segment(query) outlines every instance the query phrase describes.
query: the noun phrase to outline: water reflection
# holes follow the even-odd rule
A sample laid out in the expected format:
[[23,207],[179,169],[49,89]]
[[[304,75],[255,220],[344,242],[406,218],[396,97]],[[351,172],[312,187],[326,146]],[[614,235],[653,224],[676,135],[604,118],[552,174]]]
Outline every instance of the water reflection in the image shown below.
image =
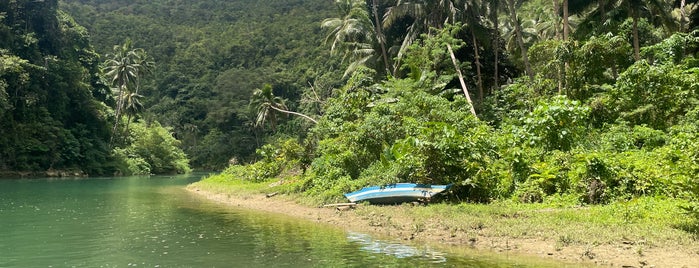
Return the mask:
[[383,254],[400,258],[418,258],[427,260],[433,263],[444,263],[447,261],[446,254],[432,249],[428,247],[425,247],[421,249],[411,246],[403,244],[378,240],[373,238],[369,235],[355,232],[349,232],[347,238],[349,241],[361,245],[361,250],[367,251],[372,253]]
[[224,206],[187,193],[183,186],[199,178],[191,175],[178,177],[154,177],[137,178],[0,180],[0,267],[237,267],[499,267],[513,267],[512,262],[485,260],[480,256],[469,256],[441,252],[429,247],[413,246],[377,239],[365,234],[351,233],[286,216]]

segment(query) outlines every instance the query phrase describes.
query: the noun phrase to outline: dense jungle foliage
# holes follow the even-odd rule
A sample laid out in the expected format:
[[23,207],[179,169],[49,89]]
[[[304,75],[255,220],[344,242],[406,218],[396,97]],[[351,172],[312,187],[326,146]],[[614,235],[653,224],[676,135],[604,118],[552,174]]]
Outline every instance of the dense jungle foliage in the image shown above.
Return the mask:
[[530,203],[563,198],[594,205],[645,195],[697,199],[698,187],[697,100],[699,85],[697,1],[540,1],[403,1],[336,1],[339,13],[319,23],[326,33],[325,45],[343,64],[343,85],[332,90],[329,99],[305,94],[300,102],[320,102],[320,111],[301,107],[296,109],[313,120],[296,116],[296,121],[315,122],[306,134],[280,130],[278,119],[289,111],[282,97],[257,91],[250,103],[256,108],[255,123],[270,121],[268,129],[278,134],[257,151],[258,161],[253,164],[232,165],[213,180],[246,179],[254,182],[283,177],[289,191],[301,192],[324,202],[343,201],[342,193],[373,185],[400,182],[455,184],[450,199],[486,202],[506,198]]
[[64,0],[60,8],[75,17],[76,21],[87,28],[96,50],[102,55],[110,53],[114,45],[124,43],[127,38],[133,41],[133,46],[143,48],[156,64],[148,79],[143,81],[141,92],[144,110],[142,117],[148,120],[156,120],[170,128],[195,167],[207,169],[223,169],[232,158],[245,163],[255,159],[255,149],[265,143],[266,138],[279,131],[295,135],[306,132],[310,125],[303,122],[280,119],[287,122],[274,128],[256,128],[248,103],[254,90],[268,84],[272,86],[275,95],[285,99],[290,109],[296,110],[303,106],[317,106],[316,111],[320,109],[319,105],[305,102],[302,95],[313,94],[308,85],[315,85],[322,98],[327,98],[332,88],[341,86],[341,74],[331,70],[339,68],[339,59],[330,59],[328,50],[322,45],[324,34],[318,23],[335,12],[333,2],[323,0],[227,1],[212,0],[194,1],[171,0],[143,1]]
[[[101,145],[88,160],[112,159],[112,168],[137,173],[167,171],[186,166],[183,152],[169,157],[145,157],[167,149],[147,149],[149,144],[180,146],[197,168],[226,168],[219,179],[268,180],[283,177],[289,191],[302,192],[321,201],[340,201],[343,193],[369,185],[406,181],[425,183],[455,183],[450,199],[480,201],[509,198],[525,202],[540,202],[565,195],[581,203],[598,204],[644,196],[678,197],[696,200],[699,195],[699,109],[699,28],[698,1],[648,0],[571,0],[431,1],[345,0],[329,1],[198,1],[193,4],[178,0],[126,1],[65,0],[61,3],[56,24],[11,14],[47,2],[10,1],[23,9],[3,8],[4,35],[14,37],[3,46],[3,82],[2,116],[14,118],[14,136],[2,135],[2,139],[25,139],[48,132],[36,130],[59,124],[71,134],[55,134],[55,141],[75,140],[76,147],[37,139],[33,146],[3,151],[3,162],[38,163],[38,168],[52,168],[60,162],[25,160],[36,152],[58,152],[59,159],[74,159],[64,149]],[[93,106],[66,104],[44,97],[45,108],[34,107],[31,96],[42,90],[59,89],[64,95],[81,88]],[[90,118],[65,119],[71,108],[99,111],[92,124],[70,125]],[[57,46],[46,45],[72,27],[83,43]],[[77,67],[64,76],[40,69]],[[13,92],[15,84],[27,85],[25,96]],[[82,151],[76,154],[75,163],[88,158]],[[50,49],[68,47],[69,56]],[[7,169],[29,168],[5,163]],[[51,79],[78,79],[73,82],[46,80]],[[67,58],[53,67],[51,60]],[[132,65],[115,64],[126,58]]]
[[[108,74],[102,73],[110,67],[91,46],[88,31],[76,23],[70,15],[59,10],[57,1],[29,1],[13,0],[0,2],[0,79],[0,173],[61,176],[117,174],[139,174],[185,172],[189,170],[186,157],[169,131],[154,122],[133,122],[131,129],[115,122],[124,121],[112,107],[125,107],[124,96],[112,94]],[[129,123],[138,110],[133,102],[129,102],[134,109],[129,109]],[[135,85],[131,82],[122,84],[123,88],[130,88]],[[138,168],[128,163],[139,162]],[[148,132],[152,137],[141,135]]]

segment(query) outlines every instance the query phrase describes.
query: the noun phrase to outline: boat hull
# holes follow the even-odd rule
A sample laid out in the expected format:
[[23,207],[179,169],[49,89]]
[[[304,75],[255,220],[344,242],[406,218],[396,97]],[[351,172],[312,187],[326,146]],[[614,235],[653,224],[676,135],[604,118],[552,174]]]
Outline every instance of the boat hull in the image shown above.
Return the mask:
[[446,185],[435,185],[423,184],[401,183],[377,186],[366,187],[357,191],[345,194],[346,197],[352,202],[360,202],[365,201],[374,204],[395,204],[407,202],[427,202],[434,196],[450,188],[452,184]]

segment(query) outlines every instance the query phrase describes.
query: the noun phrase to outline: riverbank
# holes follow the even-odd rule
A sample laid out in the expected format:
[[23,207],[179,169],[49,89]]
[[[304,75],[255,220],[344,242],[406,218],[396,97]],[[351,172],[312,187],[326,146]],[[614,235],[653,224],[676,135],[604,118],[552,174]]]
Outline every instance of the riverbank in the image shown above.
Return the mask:
[[691,228],[681,219],[676,200],[646,198],[613,205],[588,207],[556,207],[551,205],[502,203],[488,204],[434,204],[427,206],[414,206],[410,205],[386,206],[358,205],[355,209],[343,210],[310,206],[299,203],[299,196],[279,194],[267,197],[274,189],[266,184],[239,183],[227,185],[203,181],[189,186],[188,190],[208,199],[238,207],[287,215],[358,232],[365,232],[384,237],[487,251],[538,257],[580,264],[592,264],[616,267],[699,267],[699,242],[696,234],[686,230]]
[[0,179],[5,178],[28,178],[51,177],[86,177],[89,175],[84,172],[80,170],[58,170],[50,169],[45,171],[18,171],[4,170],[0,170]]

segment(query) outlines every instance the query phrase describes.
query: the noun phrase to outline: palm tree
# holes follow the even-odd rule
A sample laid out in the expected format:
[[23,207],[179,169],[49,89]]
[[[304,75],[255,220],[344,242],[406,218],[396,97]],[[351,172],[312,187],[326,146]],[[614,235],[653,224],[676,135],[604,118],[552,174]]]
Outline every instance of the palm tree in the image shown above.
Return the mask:
[[379,18],[378,9],[378,0],[372,0],[372,9],[374,16],[374,23],[376,35],[376,39],[380,46],[382,54],[382,58],[384,63],[384,67],[387,74],[391,73],[389,69],[389,63],[387,53],[385,46],[385,37],[382,30],[382,24]]
[[626,4],[627,8],[633,19],[633,38],[634,56],[637,61],[640,60],[640,44],[638,26],[638,21],[644,12],[649,17],[660,18],[660,24],[664,25],[668,29],[672,29],[672,23],[670,7],[664,0],[621,0],[620,2]]
[[[443,0],[433,1],[427,0],[417,1],[407,1],[399,0],[396,5],[388,9],[383,22],[385,27],[390,27],[405,18],[410,18],[412,23],[408,26],[397,54],[397,59],[394,65],[394,73],[400,66],[402,57],[405,50],[419,35],[424,34],[433,35],[432,29],[442,29],[447,24],[455,24],[461,22],[465,22],[468,27],[468,33],[470,34],[471,44],[474,54],[474,65],[476,72],[476,83],[479,93],[479,97],[481,101],[484,95],[481,56],[481,43],[490,44],[490,38],[499,39],[499,33],[495,36],[490,35],[490,29],[485,24],[484,16],[486,8],[486,2],[481,0]],[[493,47],[496,52],[499,44]],[[489,40],[480,42],[484,37]],[[495,80],[498,76],[496,67],[496,68]],[[495,62],[495,66],[499,63]]]
[[688,32],[686,27],[690,21],[690,16],[694,13],[696,13],[696,9],[697,7],[695,3],[690,3],[688,4],[686,0],[675,0],[674,3],[675,8],[672,12],[672,15],[676,21],[678,28],[678,32]]
[[516,41],[519,47],[526,74],[527,74],[532,81],[534,79],[534,75],[531,68],[528,57],[527,52],[527,48],[524,43],[523,32],[521,24],[519,19],[517,15],[517,9],[515,5],[515,0],[507,0],[507,8],[510,15],[511,22],[514,28],[515,35]]
[[[679,5],[682,14],[680,19],[680,21],[687,21],[686,31],[690,31],[691,29],[699,27],[699,1],[695,0],[675,0],[678,1],[682,1]],[[679,29],[683,29],[684,24],[680,24],[682,27]],[[682,16],[686,16],[687,18],[682,17]]]
[[345,73],[346,76],[353,72],[357,67],[367,65],[375,56],[374,44],[376,43],[375,36],[380,36],[375,31],[368,12],[366,8],[366,3],[362,0],[335,0],[340,11],[341,17],[325,19],[321,24],[322,28],[330,29],[330,32],[326,38],[326,43],[331,42],[331,54],[335,54],[338,50],[342,50],[343,60],[349,60],[350,64]]
[[470,107],[470,111],[474,117],[478,118],[477,117],[474,106],[466,85],[458,63],[453,51],[453,50],[450,44],[447,44],[447,48],[449,53],[450,53],[451,59],[457,73],[459,80],[461,86],[465,97]]
[[[671,5],[664,0],[598,0],[596,1],[577,1],[575,8],[571,9],[572,13],[587,14],[583,23],[591,24],[596,21],[602,21],[604,25],[608,23],[607,20],[616,17],[626,18],[631,17],[632,21],[632,40],[634,51],[634,59],[640,60],[640,45],[638,24],[639,20],[643,17],[649,18],[651,22],[657,25],[661,25],[669,32],[675,32],[677,28],[671,14]],[[611,16],[612,12],[622,16]],[[590,8],[594,9],[591,11],[586,11]]]
[[138,78],[138,65],[132,61],[136,54],[131,49],[131,41],[127,40],[123,45],[117,45],[113,47],[113,54],[107,55],[110,59],[105,62],[106,77],[110,79],[110,83],[116,95],[115,120],[113,131],[115,134],[119,123],[124,105],[124,98],[125,94]]
[[153,69],[155,68],[155,64],[150,56],[141,48],[133,49],[133,54],[134,56],[133,61],[137,67],[137,73],[135,87],[136,85],[135,93],[137,94],[139,93],[140,85],[139,79],[149,74],[152,74]]
[[113,88],[113,92],[116,96],[115,121],[112,133],[116,133],[117,129],[122,117],[124,110],[127,105],[127,99],[138,96],[138,91],[140,87],[140,83],[139,79],[146,74],[147,74],[154,64],[148,57],[143,49],[132,49],[132,42],[128,38],[123,45],[115,45],[113,48],[113,53],[107,55],[108,59],[104,64],[104,70],[106,77],[110,80],[110,84]]
[[401,19],[407,17],[412,18],[412,23],[408,27],[402,42],[398,50],[397,59],[393,67],[394,74],[398,70],[403,55],[409,46],[423,33],[430,33],[430,28],[441,29],[447,23],[456,23],[455,19],[457,12],[458,0],[416,0],[412,1],[408,0],[398,0],[396,5],[389,8],[384,16],[383,27],[387,28],[392,26]]
[[266,122],[270,122],[273,132],[276,128],[277,117],[275,112],[280,112],[282,113],[296,115],[306,119],[314,123],[317,123],[317,121],[306,115],[288,110],[288,109],[283,98],[274,95],[272,87],[270,84],[266,84],[260,89],[256,89],[253,93],[250,102],[250,108],[255,110],[255,116],[254,127],[262,127]]
[[125,104],[124,111],[128,116],[127,120],[127,124],[124,132],[126,137],[128,134],[129,127],[132,117],[137,115],[145,107],[139,99],[144,97],[135,92],[130,92],[125,98]]
[[[482,103],[484,95],[483,83],[480,58],[480,47],[476,35],[487,35],[489,29],[484,26],[484,22],[482,20],[483,9],[485,8],[485,3],[477,0],[473,0],[469,1],[464,1],[462,6],[463,10],[461,14],[462,19],[467,23],[471,37],[473,50],[474,52],[477,83],[479,95],[479,101]],[[497,54],[497,47],[493,48]],[[496,61],[495,65],[497,65]]]

